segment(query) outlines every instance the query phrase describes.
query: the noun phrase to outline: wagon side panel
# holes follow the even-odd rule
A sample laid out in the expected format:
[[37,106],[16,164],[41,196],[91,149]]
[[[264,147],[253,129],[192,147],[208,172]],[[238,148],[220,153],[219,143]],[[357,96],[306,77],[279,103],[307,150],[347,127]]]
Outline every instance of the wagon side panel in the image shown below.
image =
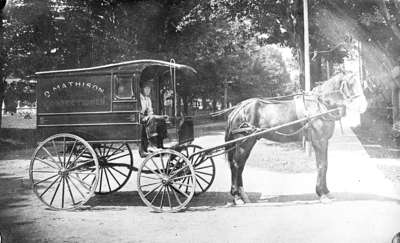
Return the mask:
[[137,141],[139,138],[139,114],[137,101],[133,98],[122,103],[117,103],[113,94],[114,86],[111,76],[111,74],[103,74],[45,75],[40,78],[37,86],[38,102],[38,109],[37,124],[39,135],[41,140],[51,135],[63,132],[72,133],[80,136],[89,141]]

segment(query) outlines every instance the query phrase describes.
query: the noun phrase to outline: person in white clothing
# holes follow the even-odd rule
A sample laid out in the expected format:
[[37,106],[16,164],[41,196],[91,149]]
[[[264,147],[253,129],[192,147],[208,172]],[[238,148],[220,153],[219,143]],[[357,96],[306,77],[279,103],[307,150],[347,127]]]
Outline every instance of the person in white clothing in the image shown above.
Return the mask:
[[[141,143],[139,147],[139,152],[142,157],[146,157],[149,152],[149,145],[154,145],[158,148],[152,148],[152,150],[163,147],[162,141],[166,136],[166,130],[165,119],[168,117],[162,116],[158,116],[154,114],[152,105],[151,96],[151,91],[154,80],[150,79],[142,84],[142,89],[140,95],[140,103],[141,107],[140,111],[141,117],[140,121],[142,125],[141,138]],[[148,143],[150,139],[153,143]]]

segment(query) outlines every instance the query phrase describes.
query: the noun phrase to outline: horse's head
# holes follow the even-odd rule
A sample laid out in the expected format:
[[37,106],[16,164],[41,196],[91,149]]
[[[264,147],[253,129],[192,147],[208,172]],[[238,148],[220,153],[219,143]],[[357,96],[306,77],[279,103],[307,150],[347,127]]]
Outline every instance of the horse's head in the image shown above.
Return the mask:
[[319,95],[321,100],[328,108],[345,107],[349,110],[359,113],[362,113],[366,111],[368,104],[366,99],[360,82],[358,78],[351,74],[339,74],[326,81],[322,86],[316,87],[316,90]]

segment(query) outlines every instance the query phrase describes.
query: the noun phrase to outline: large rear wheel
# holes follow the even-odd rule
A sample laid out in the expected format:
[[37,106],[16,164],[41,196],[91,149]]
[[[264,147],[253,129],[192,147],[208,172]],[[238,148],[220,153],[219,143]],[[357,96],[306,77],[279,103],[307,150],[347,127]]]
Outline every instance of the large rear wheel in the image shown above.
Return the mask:
[[132,152],[128,144],[125,143],[121,144],[105,143],[100,144],[94,144],[92,145],[97,155],[99,163],[100,168],[99,175],[99,182],[95,191],[96,194],[107,194],[118,191],[120,189],[126,184],[130,177],[132,173],[133,163],[133,157]]
[[34,192],[39,199],[50,208],[58,210],[70,210],[79,207],[89,200],[93,195],[98,182],[99,168],[97,156],[91,145],[78,136],[71,134],[64,133],[54,135],[43,141],[36,149],[32,157],[29,169],[29,174]]
[[192,164],[190,162],[185,156],[178,152],[171,150],[161,150],[150,155],[144,160],[139,168],[137,180],[138,190],[140,196],[145,204],[158,212],[175,212],[185,208],[192,198],[195,192],[196,180]]

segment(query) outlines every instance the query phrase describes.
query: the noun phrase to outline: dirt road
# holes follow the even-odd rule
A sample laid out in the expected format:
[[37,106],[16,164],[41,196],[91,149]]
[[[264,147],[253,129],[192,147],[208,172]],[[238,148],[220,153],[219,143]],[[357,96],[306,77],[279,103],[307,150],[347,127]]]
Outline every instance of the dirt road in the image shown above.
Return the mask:
[[[359,186],[341,186],[340,181],[349,181],[346,173],[341,175],[340,162],[332,163],[332,172],[327,179],[337,200],[327,204],[320,203],[314,194],[315,172],[292,173],[272,172],[266,168],[252,166],[246,167],[244,178],[246,188],[253,203],[242,207],[230,207],[226,204],[231,201],[229,193],[230,179],[228,166],[223,157],[219,157],[216,162],[217,166],[217,173],[215,181],[209,192],[195,198],[190,204],[190,208],[183,212],[167,214],[154,213],[142,203],[136,191],[135,175],[121,191],[107,196],[96,196],[87,202],[87,208],[72,212],[52,211],[43,206],[31,191],[27,173],[29,160],[0,160],[0,227],[4,236],[11,237],[16,242],[390,242],[391,237],[400,230],[400,203],[396,195],[375,193],[375,191],[361,190]],[[222,134],[215,134],[211,136],[201,138],[199,142],[207,145],[222,142]],[[265,145],[260,144],[250,159],[257,160],[262,157]],[[346,165],[347,170],[357,169]]]

